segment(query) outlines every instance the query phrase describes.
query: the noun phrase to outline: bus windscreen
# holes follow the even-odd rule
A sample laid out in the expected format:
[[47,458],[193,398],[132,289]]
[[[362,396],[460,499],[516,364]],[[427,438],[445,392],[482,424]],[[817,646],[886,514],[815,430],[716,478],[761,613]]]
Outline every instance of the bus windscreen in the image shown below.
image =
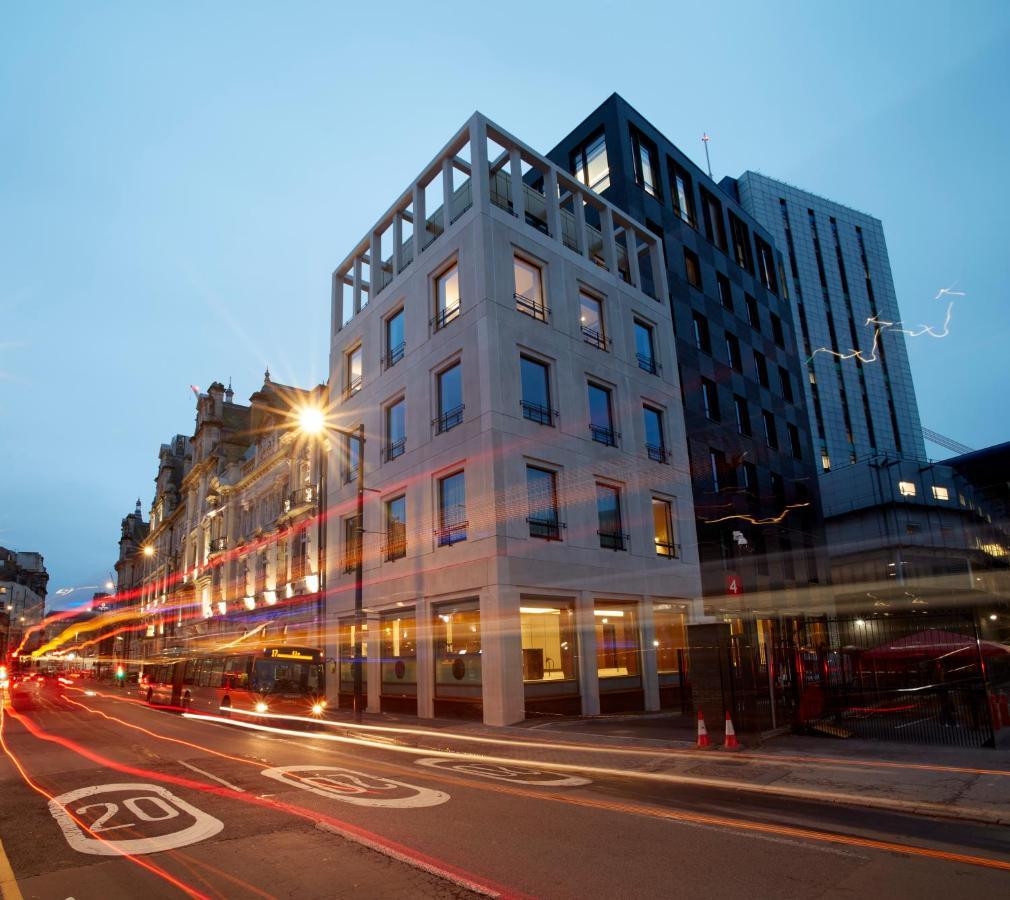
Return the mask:
[[289,694],[314,695],[321,692],[321,666],[317,663],[287,660],[259,659],[254,663],[251,685],[253,691],[266,694]]

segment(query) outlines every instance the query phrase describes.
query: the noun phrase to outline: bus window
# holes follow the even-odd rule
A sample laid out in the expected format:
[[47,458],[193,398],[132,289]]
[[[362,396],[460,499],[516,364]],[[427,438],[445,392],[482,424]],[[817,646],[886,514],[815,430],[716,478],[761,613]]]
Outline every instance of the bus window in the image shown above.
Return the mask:
[[224,658],[216,658],[211,661],[211,666],[208,673],[208,686],[216,688],[220,687],[222,683],[222,678],[225,662]]
[[264,693],[284,693],[307,694],[318,690],[319,682],[319,665],[306,662],[268,659],[260,659],[255,662],[252,678],[252,690]]
[[195,672],[197,660],[191,659],[186,661],[183,679],[183,683],[186,685],[193,685],[195,682]]

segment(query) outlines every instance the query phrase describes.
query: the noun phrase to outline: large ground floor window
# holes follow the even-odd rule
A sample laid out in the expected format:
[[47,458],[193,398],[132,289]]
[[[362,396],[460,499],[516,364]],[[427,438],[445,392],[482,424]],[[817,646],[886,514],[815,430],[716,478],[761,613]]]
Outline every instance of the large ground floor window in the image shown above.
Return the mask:
[[479,602],[474,600],[435,607],[433,624],[434,632],[435,690],[437,698],[482,699],[482,652]]
[[[523,679],[525,683],[552,683],[575,682],[577,678],[577,648],[573,604],[568,600],[523,600],[519,610],[522,645],[522,656]],[[575,690],[574,685],[565,685],[568,690]]]
[[416,647],[416,620],[413,610],[406,613],[384,616],[381,622],[381,676],[382,694],[397,696],[415,696],[417,688]]
[[[353,619],[344,619],[339,624],[339,679],[341,692],[352,693],[354,688],[354,674],[353,670],[354,648],[356,637],[356,626]],[[362,685],[367,684],[368,630],[368,626],[365,622],[362,626]]]
[[654,631],[654,645],[656,649],[657,669],[659,673],[680,673],[682,664],[686,664],[687,643],[686,614],[678,605],[670,602],[658,602],[653,605]]
[[641,676],[640,660],[641,649],[635,604],[596,600],[594,611],[598,676],[602,680],[612,678],[625,678],[629,676]]

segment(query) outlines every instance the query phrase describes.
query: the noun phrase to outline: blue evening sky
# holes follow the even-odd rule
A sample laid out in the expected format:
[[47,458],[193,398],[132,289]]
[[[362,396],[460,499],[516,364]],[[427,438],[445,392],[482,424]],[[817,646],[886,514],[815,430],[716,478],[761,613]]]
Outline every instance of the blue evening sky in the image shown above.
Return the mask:
[[941,286],[962,289],[947,339],[914,338],[910,352],[923,424],[977,448],[1010,439],[1006,416],[1010,325],[1006,169],[1010,154],[1010,4],[998,2],[703,3],[584,3],[517,3],[6,3],[0,24],[0,545],[44,553],[52,578],[49,589],[80,587],[68,600],[84,601],[115,564],[120,520],[139,498],[149,507],[159,445],[194,426],[194,399],[189,387],[231,378],[240,400],[256,390],[268,365],[276,379],[305,387],[326,379],[330,271],[458,126],[477,108],[537,149],[547,150],[615,89],[697,161],[704,161],[700,134],[709,131],[715,177],[755,169],[876,215],[884,222],[901,310],[907,323],[942,323]]

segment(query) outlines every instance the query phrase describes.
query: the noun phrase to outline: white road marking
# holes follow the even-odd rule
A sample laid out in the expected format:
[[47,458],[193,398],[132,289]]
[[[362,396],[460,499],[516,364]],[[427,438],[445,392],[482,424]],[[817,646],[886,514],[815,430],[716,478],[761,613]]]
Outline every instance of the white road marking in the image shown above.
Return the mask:
[[[158,785],[139,783],[120,783],[87,787],[66,793],[52,799],[49,803],[49,810],[60,826],[69,845],[74,849],[85,854],[114,856],[126,854],[148,854],[181,847],[204,840],[220,832],[224,826],[222,822],[187,803]],[[89,808],[104,807],[106,812],[89,825],[94,834],[140,824],[134,821],[112,825],[105,825],[119,814],[119,802],[113,801],[91,800],[104,794],[121,794],[130,791],[130,796],[122,801],[132,819],[151,822],[158,822],[178,817],[182,811],[194,820],[191,825],[178,831],[147,838],[108,840],[89,835],[69,816],[68,807],[76,815]],[[76,801],[88,798],[90,802],[81,807],[76,807]],[[155,815],[144,806],[150,806],[163,814]]]
[[[295,765],[262,770],[261,774],[284,784],[300,788],[324,797],[359,806],[395,808],[413,808],[435,806],[446,802],[451,798],[447,793],[413,785],[387,778],[374,776],[342,767],[330,766]],[[305,773],[296,778],[288,777],[292,773]]]
[[221,784],[236,792],[245,792],[245,789],[239,787],[213,774],[181,760],[178,760],[179,763],[187,768]]
[[535,786],[541,785],[553,787],[562,786],[580,786],[590,784],[592,780],[577,776],[565,776],[528,767],[487,763],[478,763],[441,758],[424,758],[415,760],[415,764],[432,768],[450,770],[492,779]]

